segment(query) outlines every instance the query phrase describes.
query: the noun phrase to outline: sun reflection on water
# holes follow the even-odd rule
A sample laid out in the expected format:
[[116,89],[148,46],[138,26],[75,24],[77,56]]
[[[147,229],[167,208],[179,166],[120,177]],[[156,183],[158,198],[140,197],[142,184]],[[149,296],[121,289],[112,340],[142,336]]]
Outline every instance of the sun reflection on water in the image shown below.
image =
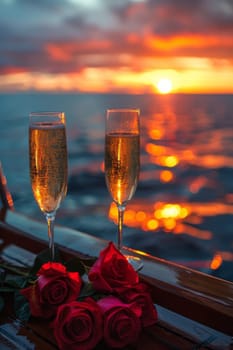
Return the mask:
[[[226,145],[229,135],[233,136],[233,131],[221,132],[216,128],[209,132],[203,131],[203,135],[195,133],[195,121],[197,129],[201,126],[204,131],[206,123],[211,127],[208,116],[203,116],[190,124],[188,115],[178,118],[167,105],[163,113],[154,113],[143,118],[144,123],[141,134],[142,138],[141,142],[142,148],[140,181],[147,184],[148,193],[150,197],[147,203],[145,197],[137,199],[137,192],[134,199],[126,209],[124,220],[125,225],[155,234],[159,232],[176,235],[184,234],[202,241],[209,241],[213,239],[213,231],[203,225],[205,218],[221,215],[233,215],[233,193],[225,193],[219,184],[217,170],[227,166],[233,168],[233,157],[221,151]],[[209,268],[216,271],[224,261],[233,261],[233,254],[218,251],[208,263]],[[117,208],[113,202],[109,209],[109,218],[117,223]]]

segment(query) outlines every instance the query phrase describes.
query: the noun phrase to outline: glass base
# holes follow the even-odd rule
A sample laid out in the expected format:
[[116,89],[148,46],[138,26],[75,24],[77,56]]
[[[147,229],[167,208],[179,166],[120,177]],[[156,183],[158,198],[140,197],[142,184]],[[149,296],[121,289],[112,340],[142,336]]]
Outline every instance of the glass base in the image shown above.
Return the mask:
[[143,263],[141,259],[137,257],[129,255],[124,255],[127,259],[129,263],[134,269],[136,271],[140,271],[143,267]]

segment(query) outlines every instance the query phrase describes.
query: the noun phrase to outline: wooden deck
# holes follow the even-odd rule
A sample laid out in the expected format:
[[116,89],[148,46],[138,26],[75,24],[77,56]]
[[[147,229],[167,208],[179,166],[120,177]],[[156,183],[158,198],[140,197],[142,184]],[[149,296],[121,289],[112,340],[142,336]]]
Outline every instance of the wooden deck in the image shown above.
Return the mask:
[[[181,349],[217,349],[222,350],[233,349],[233,283],[210,276],[139,252],[131,251],[129,253],[141,256],[144,266],[140,273],[140,279],[150,284],[154,302],[158,310],[159,322],[145,331],[134,349]],[[1,214],[0,227],[0,248],[1,258],[8,261],[19,262],[29,265],[33,262],[35,255],[47,246],[47,235],[46,226],[42,224],[24,217],[11,210],[7,210]],[[8,306],[0,316],[0,349],[39,349],[48,350],[57,348],[50,331],[35,320],[30,321],[27,325],[23,324],[16,319],[11,309],[9,300]],[[75,254],[97,257],[100,251],[106,246],[107,242],[103,240],[78,231],[62,227],[56,227],[55,240],[61,251],[65,260]],[[97,349],[105,349],[102,345]]]

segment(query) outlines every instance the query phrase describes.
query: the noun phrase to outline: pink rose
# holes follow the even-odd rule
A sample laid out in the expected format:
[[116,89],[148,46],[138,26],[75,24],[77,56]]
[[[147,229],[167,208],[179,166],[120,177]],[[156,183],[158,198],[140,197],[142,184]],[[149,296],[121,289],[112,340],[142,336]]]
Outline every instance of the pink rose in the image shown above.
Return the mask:
[[150,326],[158,321],[158,314],[156,309],[153,303],[153,301],[146,285],[142,283],[140,283],[127,290],[122,290],[120,296],[123,301],[127,303],[132,303],[134,302],[141,306],[142,312],[141,318],[142,326],[145,327]]
[[138,283],[138,275],[131,265],[129,264],[127,260],[115,247],[111,241],[108,246],[101,252],[99,257],[95,263],[92,267],[89,272],[89,279],[92,283],[95,290],[106,293],[117,293],[118,289],[127,288],[136,283]]
[[54,262],[49,262],[44,264],[43,264],[38,273],[38,277],[35,283],[31,286],[21,290],[21,293],[29,300],[31,314],[34,316],[44,318],[46,319],[54,316],[59,305],[68,302],[75,300],[79,295],[82,284],[82,281],[78,272],[68,272],[65,266],[60,263]]
[[65,304],[59,307],[58,310],[57,315],[52,325],[54,329],[54,335],[60,350],[89,350],[94,349],[103,336],[103,318],[101,310],[97,303],[91,298],[88,298],[84,301],[74,301],[68,304]]
[[98,303],[103,313],[104,317],[104,339],[106,344],[111,348],[122,348],[137,341],[139,335],[141,330],[140,315],[141,317],[141,309],[138,305],[134,303],[128,304],[123,303],[121,300],[113,296],[108,296],[99,300]]

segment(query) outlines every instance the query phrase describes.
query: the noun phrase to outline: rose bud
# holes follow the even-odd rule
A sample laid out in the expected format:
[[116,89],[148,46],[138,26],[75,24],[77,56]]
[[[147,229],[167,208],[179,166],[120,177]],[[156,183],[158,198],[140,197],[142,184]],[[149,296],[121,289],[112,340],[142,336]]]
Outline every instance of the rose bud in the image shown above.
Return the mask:
[[93,285],[94,289],[101,292],[112,293],[117,293],[117,291],[123,288],[127,288],[136,283],[138,283],[138,275],[131,265],[128,262],[125,256],[116,249],[116,248],[111,241],[108,246],[100,253],[99,257],[94,264],[90,270],[88,276]]

